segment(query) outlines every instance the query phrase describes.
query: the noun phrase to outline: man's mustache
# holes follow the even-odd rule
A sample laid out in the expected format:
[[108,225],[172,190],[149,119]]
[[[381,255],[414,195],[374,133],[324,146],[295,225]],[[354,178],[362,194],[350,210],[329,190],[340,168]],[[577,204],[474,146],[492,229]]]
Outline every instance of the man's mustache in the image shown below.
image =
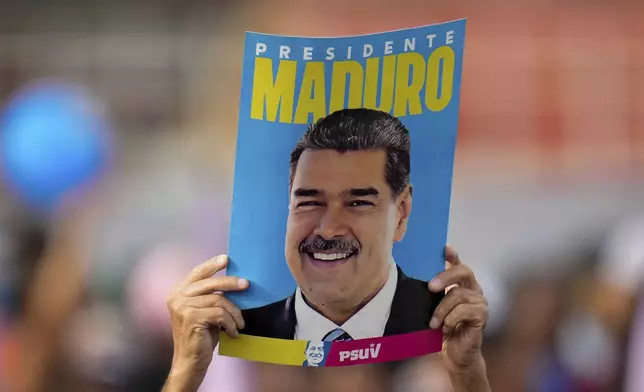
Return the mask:
[[326,240],[318,236],[316,237],[307,239],[300,244],[299,251],[302,253],[312,253],[328,251],[333,251],[339,253],[358,253],[361,249],[361,245],[357,240],[353,239],[340,238],[336,239]]

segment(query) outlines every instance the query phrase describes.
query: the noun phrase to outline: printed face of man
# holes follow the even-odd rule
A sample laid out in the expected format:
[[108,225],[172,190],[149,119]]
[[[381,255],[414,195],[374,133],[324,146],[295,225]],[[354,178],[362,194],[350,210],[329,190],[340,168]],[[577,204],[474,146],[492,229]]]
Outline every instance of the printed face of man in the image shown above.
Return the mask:
[[307,361],[311,366],[317,366],[323,361],[324,357],[324,342],[310,342],[307,347],[306,351],[306,355]]
[[411,208],[411,198],[409,188],[396,198],[392,198],[392,191],[385,179],[385,171],[387,156],[385,150],[353,151],[342,153],[332,150],[305,150],[298,163],[291,190],[290,207],[287,228],[285,253],[289,268],[308,301],[318,308],[340,312],[354,310],[374,295],[386,281],[394,241],[400,241],[405,234],[407,221]]

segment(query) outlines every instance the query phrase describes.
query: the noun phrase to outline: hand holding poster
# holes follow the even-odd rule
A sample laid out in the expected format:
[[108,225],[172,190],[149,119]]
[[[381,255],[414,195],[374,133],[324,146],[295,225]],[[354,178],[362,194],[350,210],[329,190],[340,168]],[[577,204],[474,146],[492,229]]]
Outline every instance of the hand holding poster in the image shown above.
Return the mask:
[[441,331],[429,329],[430,318],[444,295],[430,293],[427,282],[444,268],[443,250],[446,241],[459,102],[465,28],[464,19],[448,23],[372,35],[336,38],[299,38],[247,33],[243,73],[227,275],[245,278],[251,283],[247,291],[225,295],[241,309],[245,326],[235,340],[221,333],[220,354],[257,361],[304,366],[340,366],[400,360],[441,350]]

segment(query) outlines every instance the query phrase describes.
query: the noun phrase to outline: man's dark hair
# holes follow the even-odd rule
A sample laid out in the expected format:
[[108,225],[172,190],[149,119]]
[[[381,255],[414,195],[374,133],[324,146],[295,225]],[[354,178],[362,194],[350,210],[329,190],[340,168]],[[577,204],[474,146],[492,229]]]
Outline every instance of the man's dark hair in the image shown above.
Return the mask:
[[410,169],[410,141],[409,132],[400,120],[386,112],[369,109],[360,108],[358,109],[345,109],[334,112],[312,124],[298,142],[291,154],[290,167],[290,186],[292,184],[300,157],[305,150],[334,150],[341,153],[349,151],[385,150],[387,156],[387,161],[385,169],[385,178],[392,191],[394,197],[400,195],[409,183]]

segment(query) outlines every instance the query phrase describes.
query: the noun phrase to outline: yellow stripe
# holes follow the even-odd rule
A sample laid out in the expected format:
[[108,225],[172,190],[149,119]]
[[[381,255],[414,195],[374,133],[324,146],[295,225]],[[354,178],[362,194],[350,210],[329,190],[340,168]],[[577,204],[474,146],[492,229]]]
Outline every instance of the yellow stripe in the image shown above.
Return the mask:
[[305,352],[308,341],[298,340],[290,340],[269,338],[246,335],[240,335],[235,339],[230,338],[227,334],[221,332],[219,351],[220,355],[239,358],[254,361],[288,365],[301,366],[305,360]]

